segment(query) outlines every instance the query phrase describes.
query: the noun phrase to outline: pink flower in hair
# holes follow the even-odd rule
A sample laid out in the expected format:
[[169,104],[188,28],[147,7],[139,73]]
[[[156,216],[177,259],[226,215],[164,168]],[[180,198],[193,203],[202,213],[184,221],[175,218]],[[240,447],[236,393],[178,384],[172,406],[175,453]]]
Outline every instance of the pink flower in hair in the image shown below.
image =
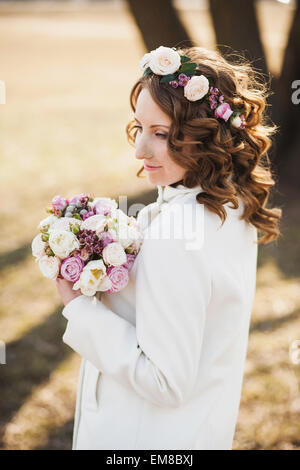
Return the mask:
[[223,103],[217,107],[215,111],[215,118],[221,118],[225,120],[223,121],[228,121],[233,112],[231,109],[230,105],[227,103]]

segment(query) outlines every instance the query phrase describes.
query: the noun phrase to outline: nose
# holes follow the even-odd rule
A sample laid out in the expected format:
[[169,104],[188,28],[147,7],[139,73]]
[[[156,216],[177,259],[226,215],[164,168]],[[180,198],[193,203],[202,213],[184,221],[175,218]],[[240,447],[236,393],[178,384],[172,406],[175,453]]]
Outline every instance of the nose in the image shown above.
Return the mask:
[[146,142],[143,138],[139,137],[139,139],[136,139],[136,150],[135,155],[136,159],[141,160],[152,158],[152,153],[148,146]]

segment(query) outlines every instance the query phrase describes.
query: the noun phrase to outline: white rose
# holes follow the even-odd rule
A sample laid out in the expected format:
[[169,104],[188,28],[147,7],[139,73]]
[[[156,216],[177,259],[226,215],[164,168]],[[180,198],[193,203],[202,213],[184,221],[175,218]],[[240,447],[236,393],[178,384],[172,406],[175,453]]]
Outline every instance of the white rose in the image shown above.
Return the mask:
[[127,259],[126,254],[121,244],[117,242],[113,242],[109,244],[103,249],[102,255],[104,260],[106,264],[115,266],[119,266],[125,263],[126,263]]
[[75,224],[79,224],[77,225],[81,226],[82,222],[81,220],[71,217],[61,217],[50,226],[48,231],[49,233],[54,230],[59,230],[70,231],[70,228],[69,223]]
[[80,248],[80,244],[76,236],[71,232],[63,230],[54,230],[49,233],[49,240],[48,240],[50,247],[56,256],[63,259],[67,257],[74,250]]
[[56,222],[59,218],[52,214],[51,214],[40,222],[37,227],[38,229],[42,228],[42,227],[47,225],[52,226],[52,224]]
[[42,258],[40,257],[45,256],[45,247],[46,243],[42,241],[42,234],[40,233],[34,238],[31,245],[32,251],[33,256],[37,258]]
[[129,218],[122,210],[118,209],[114,209],[112,212],[111,216],[108,220],[108,228],[111,228],[118,232],[120,227],[124,225],[127,225],[129,221]]
[[139,67],[143,70],[144,70],[148,67],[150,59],[150,53],[146,53],[139,62]]
[[165,75],[172,74],[180,68],[181,64],[181,60],[180,56],[177,51],[173,49],[168,47],[161,46],[156,49],[150,52],[150,57],[149,66],[154,73],[160,75]]
[[125,224],[119,226],[119,230],[117,234],[117,241],[121,244],[124,249],[127,248],[135,242],[137,242],[137,244],[139,239],[140,239],[141,235],[137,227],[130,225],[125,225]]
[[79,280],[73,285],[73,290],[77,290],[80,289],[83,295],[92,296],[98,291],[103,279],[106,277],[106,269],[105,265],[102,260],[95,260],[88,262],[81,273]]
[[59,273],[60,265],[60,259],[55,256],[49,256],[45,255],[39,259],[38,264],[39,262],[39,267],[44,277],[48,278],[54,281]]
[[135,251],[139,251],[141,246],[143,242],[143,233],[141,231],[137,230],[136,229],[135,237],[133,239],[132,247]]
[[109,290],[112,286],[112,283],[109,277],[106,275],[102,280],[99,285],[97,290],[102,292],[105,291]]
[[192,101],[196,101],[202,98],[208,93],[209,87],[209,82],[207,78],[203,75],[199,75],[201,76],[192,76],[190,80],[188,82],[184,87],[184,95],[188,100]]
[[81,224],[81,229],[94,230],[97,234],[103,232],[104,228],[107,223],[107,220],[105,216],[101,214],[99,214],[86,218]]
[[241,126],[242,122],[241,118],[237,115],[237,116],[231,119],[231,125],[234,127],[239,128]]

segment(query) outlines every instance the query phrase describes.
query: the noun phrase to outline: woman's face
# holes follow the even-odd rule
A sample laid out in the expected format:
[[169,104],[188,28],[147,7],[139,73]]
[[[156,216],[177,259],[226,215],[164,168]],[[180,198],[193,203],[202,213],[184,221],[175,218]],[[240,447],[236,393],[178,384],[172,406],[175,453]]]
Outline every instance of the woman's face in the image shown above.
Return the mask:
[[[173,161],[168,153],[167,142],[167,136],[171,122],[170,117],[166,115],[154,101],[151,96],[150,92],[144,87],[140,93],[137,100],[136,107],[135,116],[137,131],[135,143],[136,149],[136,158],[143,161],[145,170],[148,176],[149,181],[153,184],[163,186],[172,184],[182,179],[184,175],[185,170]],[[150,168],[155,166],[155,170]]]

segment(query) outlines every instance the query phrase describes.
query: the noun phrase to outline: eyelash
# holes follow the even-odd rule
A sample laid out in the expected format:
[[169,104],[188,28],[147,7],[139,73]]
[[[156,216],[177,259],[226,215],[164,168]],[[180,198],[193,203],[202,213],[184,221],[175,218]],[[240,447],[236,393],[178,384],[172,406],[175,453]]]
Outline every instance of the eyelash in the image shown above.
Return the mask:
[[[162,134],[159,133],[155,134],[155,135],[160,137],[164,139],[168,137],[167,136],[166,134]],[[140,129],[143,127],[141,126],[136,125],[132,128],[134,129],[137,128],[135,129]]]

